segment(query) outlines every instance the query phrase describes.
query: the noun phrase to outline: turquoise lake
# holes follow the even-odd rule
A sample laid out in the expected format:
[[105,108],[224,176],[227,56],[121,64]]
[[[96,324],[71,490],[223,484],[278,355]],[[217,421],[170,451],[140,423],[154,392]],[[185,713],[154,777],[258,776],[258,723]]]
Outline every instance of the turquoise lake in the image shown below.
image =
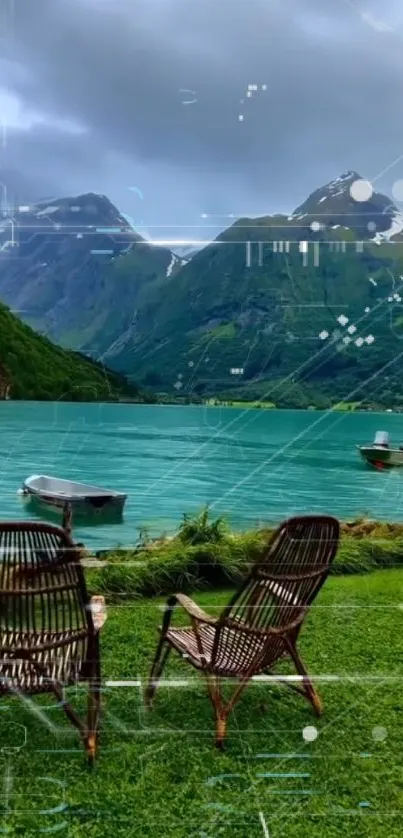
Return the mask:
[[239,529],[252,527],[261,522],[277,522],[290,515],[313,512],[331,513],[345,520],[363,512],[385,520],[403,520],[403,469],[383,473],[370,470],[359,458],[354,446],[372,440],[376,430],[386,430],[397,444],[403,443],[403,414],[354,414],[293,411],[240,410],[231,408],[88,404],[0,402],[0,481],[1,515],[3,519],[19,519],[29,514],[18,493],[23,480],[31,474],[41,473],[95,484],[128,493],[123,523],[74,529],[74,536],[93,549],[132,544],[138,540],[140,527],[147,527],[152,535],[175,531],[184,512],[194,513],[209,502],[214,513],[227,515],[232,527]]

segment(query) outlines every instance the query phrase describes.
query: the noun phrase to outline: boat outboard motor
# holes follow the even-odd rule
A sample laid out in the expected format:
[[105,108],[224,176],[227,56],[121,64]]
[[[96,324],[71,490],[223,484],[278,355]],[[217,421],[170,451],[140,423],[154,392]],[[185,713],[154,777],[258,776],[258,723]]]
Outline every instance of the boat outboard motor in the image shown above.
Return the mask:
[[375,438],[373,443],[373,447],[384,448],[389,448],[389,433],[382,431],[376,431]]

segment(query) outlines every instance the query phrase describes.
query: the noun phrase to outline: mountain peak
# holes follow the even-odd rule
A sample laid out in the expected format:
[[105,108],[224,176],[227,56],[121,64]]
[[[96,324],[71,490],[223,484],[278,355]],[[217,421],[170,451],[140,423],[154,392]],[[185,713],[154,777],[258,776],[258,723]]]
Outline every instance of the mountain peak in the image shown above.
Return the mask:
[[[3,263],[11,256],[19,255],[32,262],[34,272],[44,274],[44,269],[57,263],[73,265],[90,260],[98,262],[100,257],[104,263],[131,249],[135,243],[144,243],[144,239],[135,231],[111,201],[105,196],[94,193],[87,193],[78,196],[55,198],[29,205],[19,206],[18,210],[3,218],[0,230],[0,252]],[[34,228],[36,235],[31,235]]]
[[352,185],[357,181],[366,181],[359,173],[353,170],[349,170],[334,178],[321,187],[320,187],[310,194],[307,200],[300,207],[295,210],[294,215],[300,215],[302,211],[302,207],[305,207],[309,203],[315,202],[319,204],[330,199],[345,195],[350,199],[352,198]]
[[353,170],[348,170],[332,180],[331,183],[352,181],[359,180],[363,179],[361,175],[357,171]]
[[111,226],[130,227],[117,208],[106,196],[90,192],[72,197],[55,198],[48,201],[42,201],[30,207],[30,211],[40,218],[47,216],[64,223],[80,219],[82,224]]
[[397,209],[388,197],[373,190],[370,183],[355,170],[348,170],[327,183],[310,194],[306,201],[297,208],[290,218],[309,226],[314,221],[319,223],[322,229],[340,227],[350,228],[361,237],[370,238],[371,234],[385,232],[392,229],[392,221],[397,214]]

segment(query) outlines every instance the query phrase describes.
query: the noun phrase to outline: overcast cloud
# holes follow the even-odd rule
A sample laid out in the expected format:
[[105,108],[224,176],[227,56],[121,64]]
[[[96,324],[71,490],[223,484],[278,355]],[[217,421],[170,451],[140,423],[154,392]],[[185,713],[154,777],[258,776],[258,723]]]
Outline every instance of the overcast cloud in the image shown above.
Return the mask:
[[[256,215],[293,209],[314,189],[346,169],[356,169],[365,177],[375,180],[375,188],[391,192],[393,181],[403,178],[403,159],[391,166],[403,153],[403,113],[401,102],[403,79],[403,7],[401,1],[329,0],[137,0],[13,0],[1,0],[0,73],[0,112],[6,139],[0,150],[0,164],[59,184],[66,194],[92,190],[106,194],[138,224],[141,220],[154,237],[205,238],[231,223],[224,215]],[[259,91],[246,99],[248,84],[258,84]],[[215,227],[212,231],[196,228],[210,223]],[[194,104],[181,104],[185,98],[197,98]],[[196,91],[195,95],[179,93],[181,88]],[[203,213],[215,216],[210,221],[201,219]],[[144,200],[129,188],[138,187]]]

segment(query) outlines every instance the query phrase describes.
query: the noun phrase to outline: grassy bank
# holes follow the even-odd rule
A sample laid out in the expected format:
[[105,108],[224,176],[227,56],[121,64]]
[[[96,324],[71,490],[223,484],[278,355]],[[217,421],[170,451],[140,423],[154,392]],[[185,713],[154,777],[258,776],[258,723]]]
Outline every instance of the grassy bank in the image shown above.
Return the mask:
[[[401,758],[403,743],[402,659],[403,651],[403,525],[380,524],[363,519],[343,525],[342,543],[332,573],[313,606],[301,633],[299,648],[324,702],[325,716],[316,720],[309,705],[283,685],[251,682],[230,718],[226,751],[220,754],[214,747],[214,720],[203,681],[178,655],[171,654],[152,712],[145,711],[142,694],[153,656],[166,593],[187,589],[210,614],[218,614],[251,562],[263,555],[271,529],[233,534],[222,519],[211,519],[206,509],[195,518],[185,518],[175,538],[151,542],[144,531],[137,549],[110,552],[104,565],[86,572],[92,590],[107,593],[108,617],[101,635],[103,709],[99,755],[94,771],[89,772],[78,736],[52,697],[19,700],[18,696],[2,700],[0,762],[4,789],[0,801],[0,831],[17,838],[56,832],[69,838],[217,838],[260,838],[264,835],[279,838],[400,838],[403,813]],[[74,688],[66,692],[77,710],[85,712],[86,692]],[[303,730],[314,725],[315,740],[305,741]],[[178,612],[174,623],[185,624],[185,615]],[[286,663],[279,671],[292,672]]]
[[[317,686],[325,705],[325,715],[317,721],[306,702],[283,686],[251,683],[230,719],[227,751],[221,755],[213,746],[213,720],[204,685],[191,668],[173,654],[163,676],[169,681],[188,679],[187,686],[160,686],[152,713],[145,712],[140,694],[152,660],[163,599],[110,605],[101,643],[104,689],[100,752],[94,772],[88,773],[76,734],[51,698],[34,699],[39,714],[16,698],[3,700],[1,718],[2,740],[0,762],[5,789],[0,805],[2,831],[19,838],[55,832],[69,838],[211,838],[261,838],[265,834],[280,838],[400,838],[403,812],[401,757],[403,742],[403,706],[401,690],[402,631],[403,570],[374,572],[363,580],[356,576],[329,579],[314,605],[301,635],[300,650],[312,674],[319,676]],[[197,594],[198,603],[213,615],[229,598],[230,590]],[[303,729],[313,724],[319,733],[314,742],[304,742]],[[71,691],[71,699],[75,707],[85,708],[85,695]],[[262,816],[268,832],[263,832]]]
[[[99,555],[100,567],[93,567],[90,559],[88,570],[88,581],[91,589],[115,598],[165,595],[177,591],[185,592],[212,588],[216,589],[239,583],[254,562],[264,558],[266,547],[272,531],[268,528],[240,533],[232,533],[223,519],[211,519],[206,508],[195,518],[185,517],[175,537],[151,541],[144,532],[139,546],[132,549],[117,550]],[[403,566],[403,524],[389,524],[370,521],[363,519],[343,524],[341,544],[331,572],[335,575],[368,573],[377,569]]]

